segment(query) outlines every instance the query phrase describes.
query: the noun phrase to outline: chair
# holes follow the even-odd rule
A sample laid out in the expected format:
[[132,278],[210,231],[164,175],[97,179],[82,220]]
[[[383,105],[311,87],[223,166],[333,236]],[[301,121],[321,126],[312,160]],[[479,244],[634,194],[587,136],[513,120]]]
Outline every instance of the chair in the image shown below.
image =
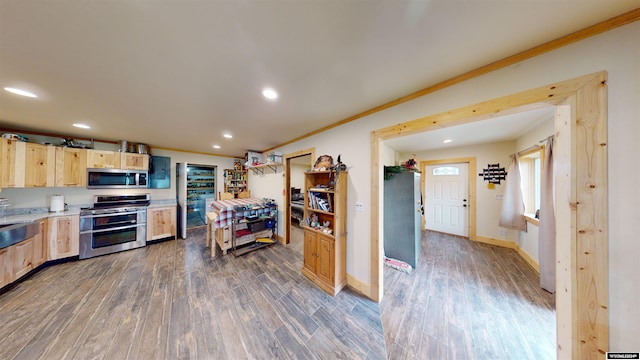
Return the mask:
[[248,191],[240,192],[238,194],[238,198],[248,198],[252,197],[250,195],[250,191],[246,190]]
[[221,200],[225,200],[234,199],[234,194],[229,192],[225,192],[221,194]]

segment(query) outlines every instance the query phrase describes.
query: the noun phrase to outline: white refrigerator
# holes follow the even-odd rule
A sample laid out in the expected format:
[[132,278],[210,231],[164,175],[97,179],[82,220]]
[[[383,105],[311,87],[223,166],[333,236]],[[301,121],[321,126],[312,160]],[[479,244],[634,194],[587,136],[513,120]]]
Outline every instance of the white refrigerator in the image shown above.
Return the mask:
[[176,163],[176,184],[178,211],[178,232],[183,239],[187,239],[187,229],[206,226],[206,203],[207,199],[216,199],[217,171],[217,166],[213,165],[185,163]]

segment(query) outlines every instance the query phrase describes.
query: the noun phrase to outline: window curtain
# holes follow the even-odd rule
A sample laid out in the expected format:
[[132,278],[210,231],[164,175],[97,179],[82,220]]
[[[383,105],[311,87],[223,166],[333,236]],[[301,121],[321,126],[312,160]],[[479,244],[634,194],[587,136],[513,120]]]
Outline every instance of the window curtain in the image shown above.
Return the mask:
[[556,242],[554,204],[554,178],[553,170],[554,164],[553,153],[554,137],[552,136],[547,139],[545,151],[544,165],[541,171],[541,189],[539,225],[539,237],[538,241],[540,278],[540,287],[554,294],[555,290],[555,278]]
[[524,215],[525,208],[521,185],[521,177],[519,167],[519,156],[517,153],[511,155],[510,163],[508,169],[507,176],[505,182],[505,192],[503,196],[503,200],[499,222],[499,226],[506,228],[523,231],[526,231],[526,221]]

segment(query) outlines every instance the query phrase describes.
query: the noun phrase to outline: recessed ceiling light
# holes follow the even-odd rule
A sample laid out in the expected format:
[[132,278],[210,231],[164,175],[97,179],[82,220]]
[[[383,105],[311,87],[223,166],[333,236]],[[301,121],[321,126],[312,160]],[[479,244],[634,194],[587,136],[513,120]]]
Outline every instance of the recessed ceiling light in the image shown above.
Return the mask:
[[37,98],[37,95],[27,91],[15,88],[7,87],[5,87],[4,90],[5,90],[14,94],[15,94],[28,97]]
[[442,142],[444,143],[450,143],[453,141],[451,139],[447,139]]
[[85,124],[80,123],[76,123],[72,125],[75,127],[76,127],[84,129],[90,129],[90,126],[89,126]]
[[222,135],[226,138],[227,138],[231,139],[233,136],[231,134],[227,133],[226,133]]
[[222,148],[221,147],[220,145],[213,145],[213,148],[218,149]]
[[264,88],[262,92],[263,96],[266,98],[270,100],[274,100],[278,98],[278,94],[274,89],[270,88]]

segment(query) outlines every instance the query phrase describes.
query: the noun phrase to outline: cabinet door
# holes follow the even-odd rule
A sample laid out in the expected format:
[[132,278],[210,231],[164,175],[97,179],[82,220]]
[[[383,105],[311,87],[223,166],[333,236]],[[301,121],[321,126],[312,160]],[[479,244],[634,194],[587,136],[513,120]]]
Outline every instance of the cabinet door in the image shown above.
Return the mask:
[[316,234],[311,231],[304,230],[304,267],[312,273],[316,273],[317,247],[316,238]]
[[15,280],[23,276],[33,269],[33,264],[34,238],[30,238],[12,246],[12,273]]
[[170,207],[168,208],[148,209],[147,226],[147,241],[170,237],[176,235],[176,229],[175,225],[176,221],[176,207]]
[[25,162],[24,166],[25,174],[25,187],[53,187],[55,184],[55,147],[31,143],[26,143]]
[[136,170],[149,170],[149,156],[146,154],[126,153],[121,153],[121,165],[123,169]]
[[120,152],[97,150],[93,150],[89,149],[87,152],[87,168],[120,168]]
[[11,266],[12,262],[11,259],[12,247],[8,247],[6,248],[0,249],[0,289],[13,281],[12,272],[11,273],[12,268]]
[[316,237],[317,245],[317,263],[316,274],[320,280],[332,286],[334,285],[334,270],[335,266],[334,245],[334,240],[331,238],[318,233]]
[[56,147],[56,176],[55,185],[58,187],[85,187],[87,175],[86,173],[87,163],[87,150],[83,149],[62,147]]
[[2,164],[0,176],[1,187],[8,188],[24,187],[25,181],[25,157],[26,143],[19,141],[3,139],[2,137],[0,145],[1,149],[0,154],[2,158],[0,162]]
[[75,256],[79,255],[79,216],[66,216],[49,218],[47,227],[48,229],[49,259],[52,260]]
[[40,222],[40,227],[39,234],[33,238],[33,266],[34,268],[42,264],[47,261],[48,243],[47,238],[46,225],[47,223],[45,219]]

